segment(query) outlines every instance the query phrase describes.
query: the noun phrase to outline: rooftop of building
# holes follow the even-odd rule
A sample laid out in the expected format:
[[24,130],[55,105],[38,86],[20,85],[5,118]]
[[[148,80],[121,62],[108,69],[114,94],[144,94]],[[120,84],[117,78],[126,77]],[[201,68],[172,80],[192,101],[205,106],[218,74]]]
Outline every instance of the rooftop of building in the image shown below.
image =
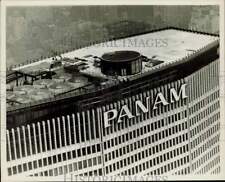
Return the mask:
[[[14,68],[12,69],[18,74],[29,77],[34,79],[32,85],[28,84],[24,85],[16,86],[7,90],[7,101],[9,107],[22,104],[30,103],[49,98],[62,94],[78,90],[77,93],[82,93],[82,90],[89,88],[94,89],[102,85],[108,85],[119,80],[125,80],[130,77],[134,77],[138,75],[155,70],[171,63],[176,62],[196,53],[201,49],[219,40],[219,37],[217,36],[186,31],[170,28],[172,29],[167,29],[119,39],[95,44],[66,53],[62,54],[57,59],[49,58]],[[147,58],[148,61],[142,61],[142,71],[136,75],[124,76],[118,76],[116,77],[105,75],[101,72],[101,68],[95,63],[106,53],[117,51],[128,51],[140,53],[140,55]],[[46,78],[46,73],[50,71],[53,73],[50,78]],[[151,64],[153,63],[159,63],[157,64]]]

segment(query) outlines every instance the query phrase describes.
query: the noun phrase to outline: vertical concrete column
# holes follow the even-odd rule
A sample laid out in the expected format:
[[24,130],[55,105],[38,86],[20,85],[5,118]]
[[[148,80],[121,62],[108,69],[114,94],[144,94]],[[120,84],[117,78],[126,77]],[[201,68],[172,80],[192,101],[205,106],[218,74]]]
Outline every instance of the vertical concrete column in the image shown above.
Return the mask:
[[17,126],[17,132],[18,140],[18,144],[19,148],[20,158],[22,158],[22,154],[21,143],[20,130],[19,126],[18,128]]
[[8,146],[8,154],[6,155],[9,155],[9,161],[13,160],[12,159],[11,146],[10,138],[9,131],[10,130],[6,130],[6,135]]
[[32,127],[33,127],[34,139],[35,153],[37,154],[38,153],[37,146],[37,140],[36,136],[37,138],[36,132],[36,128],[34,123],[33,122]]

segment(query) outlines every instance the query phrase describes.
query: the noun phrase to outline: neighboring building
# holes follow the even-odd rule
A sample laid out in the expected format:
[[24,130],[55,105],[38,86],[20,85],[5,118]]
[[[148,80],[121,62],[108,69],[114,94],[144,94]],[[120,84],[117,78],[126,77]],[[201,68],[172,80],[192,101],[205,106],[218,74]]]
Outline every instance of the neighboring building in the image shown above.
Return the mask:
[[[32,81],[32,85],[21,85],[15,86],[15,82],[12,90],[7,91],[7,163],[8,175],[13,177],[26,176],[58,176],[66,174],[84,175],[165,175],[210,174],[220,174],[220,150],[219,146],[220,124],[219,79],[219,36],[171,28],[167,28],[147,33],[87,47],[63,54],[62,65],[51,70],[48,69],[52,62],[50,58],[12,69],[15,73],[20,75],[17,83],[22,83],[25,78]],[[124,45],[125,40],[133,41],[154,40],[161,40],[161,46],[147,46],[147,41],[144,47],[138,46],[128,47]],[[107,66],[117,64],[116,60],[123,61],[123,69],[114,66],[111,71],[107,73]],[[69,73],[64,70],[64,66],[68,67],[72,65]],[[46,75],[52,76],[46,79]]]
[[189,25],[189,28],[192,29],[205,32],[215,33],[219,33],[219,6],[211,6],[213,7],[202,6],[201,8],[193,7],[192,9],[192,13]]
[[151,24],[143,21],[122,19],[121,21],[117,21],[112,23],[105,24],[104,26],[107,31],[110,38],[114,38],[116,39],[123,36],[126,37],[135,34],[147,31],[152,30]]

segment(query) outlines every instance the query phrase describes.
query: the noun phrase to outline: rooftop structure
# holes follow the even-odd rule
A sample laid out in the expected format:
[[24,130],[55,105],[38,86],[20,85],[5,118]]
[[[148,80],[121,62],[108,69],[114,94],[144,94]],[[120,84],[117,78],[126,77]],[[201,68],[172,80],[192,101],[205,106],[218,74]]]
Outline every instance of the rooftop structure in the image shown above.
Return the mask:
[[[200,50],[208,45],[218,41],[218,37],[209,35],[174,29],[167,29],[163,30],[115,40],[104,42],[79,49],[61,55],[60,59],[49,58],[15,68],[12,70],[21,77],[13,87],[11,83],[8,84],[7,99],[8,107],[29,103],[54,97],[82,88],[89,87],[93,90],[102,85],[108,85],[111,83],[126,80],[130,78],[134,78],[138,75],[140,76],[145,73],[149,73],[154,72],[165,66],[175,62],[179,62],[189,56],[195,55]],[[123,69],[124,62],[130,61],[141,58],[133,68],[130,64],[130,67],[127,71]],[[121,69],[115,73],[110,73],[114,67]]]

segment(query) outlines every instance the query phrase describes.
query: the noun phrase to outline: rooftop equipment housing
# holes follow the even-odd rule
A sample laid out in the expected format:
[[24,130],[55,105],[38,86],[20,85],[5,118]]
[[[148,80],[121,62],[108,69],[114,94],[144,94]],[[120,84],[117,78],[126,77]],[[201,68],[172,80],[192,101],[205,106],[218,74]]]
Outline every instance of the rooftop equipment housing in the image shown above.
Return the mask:
[[124,50],[126,51],[121,51],[109,52],[102,55],[101,60],[101,69],[102,73],[106,75],[117,76],[123,76],[136,74],[142,71],[142,61],[140,52],[132,51]]

